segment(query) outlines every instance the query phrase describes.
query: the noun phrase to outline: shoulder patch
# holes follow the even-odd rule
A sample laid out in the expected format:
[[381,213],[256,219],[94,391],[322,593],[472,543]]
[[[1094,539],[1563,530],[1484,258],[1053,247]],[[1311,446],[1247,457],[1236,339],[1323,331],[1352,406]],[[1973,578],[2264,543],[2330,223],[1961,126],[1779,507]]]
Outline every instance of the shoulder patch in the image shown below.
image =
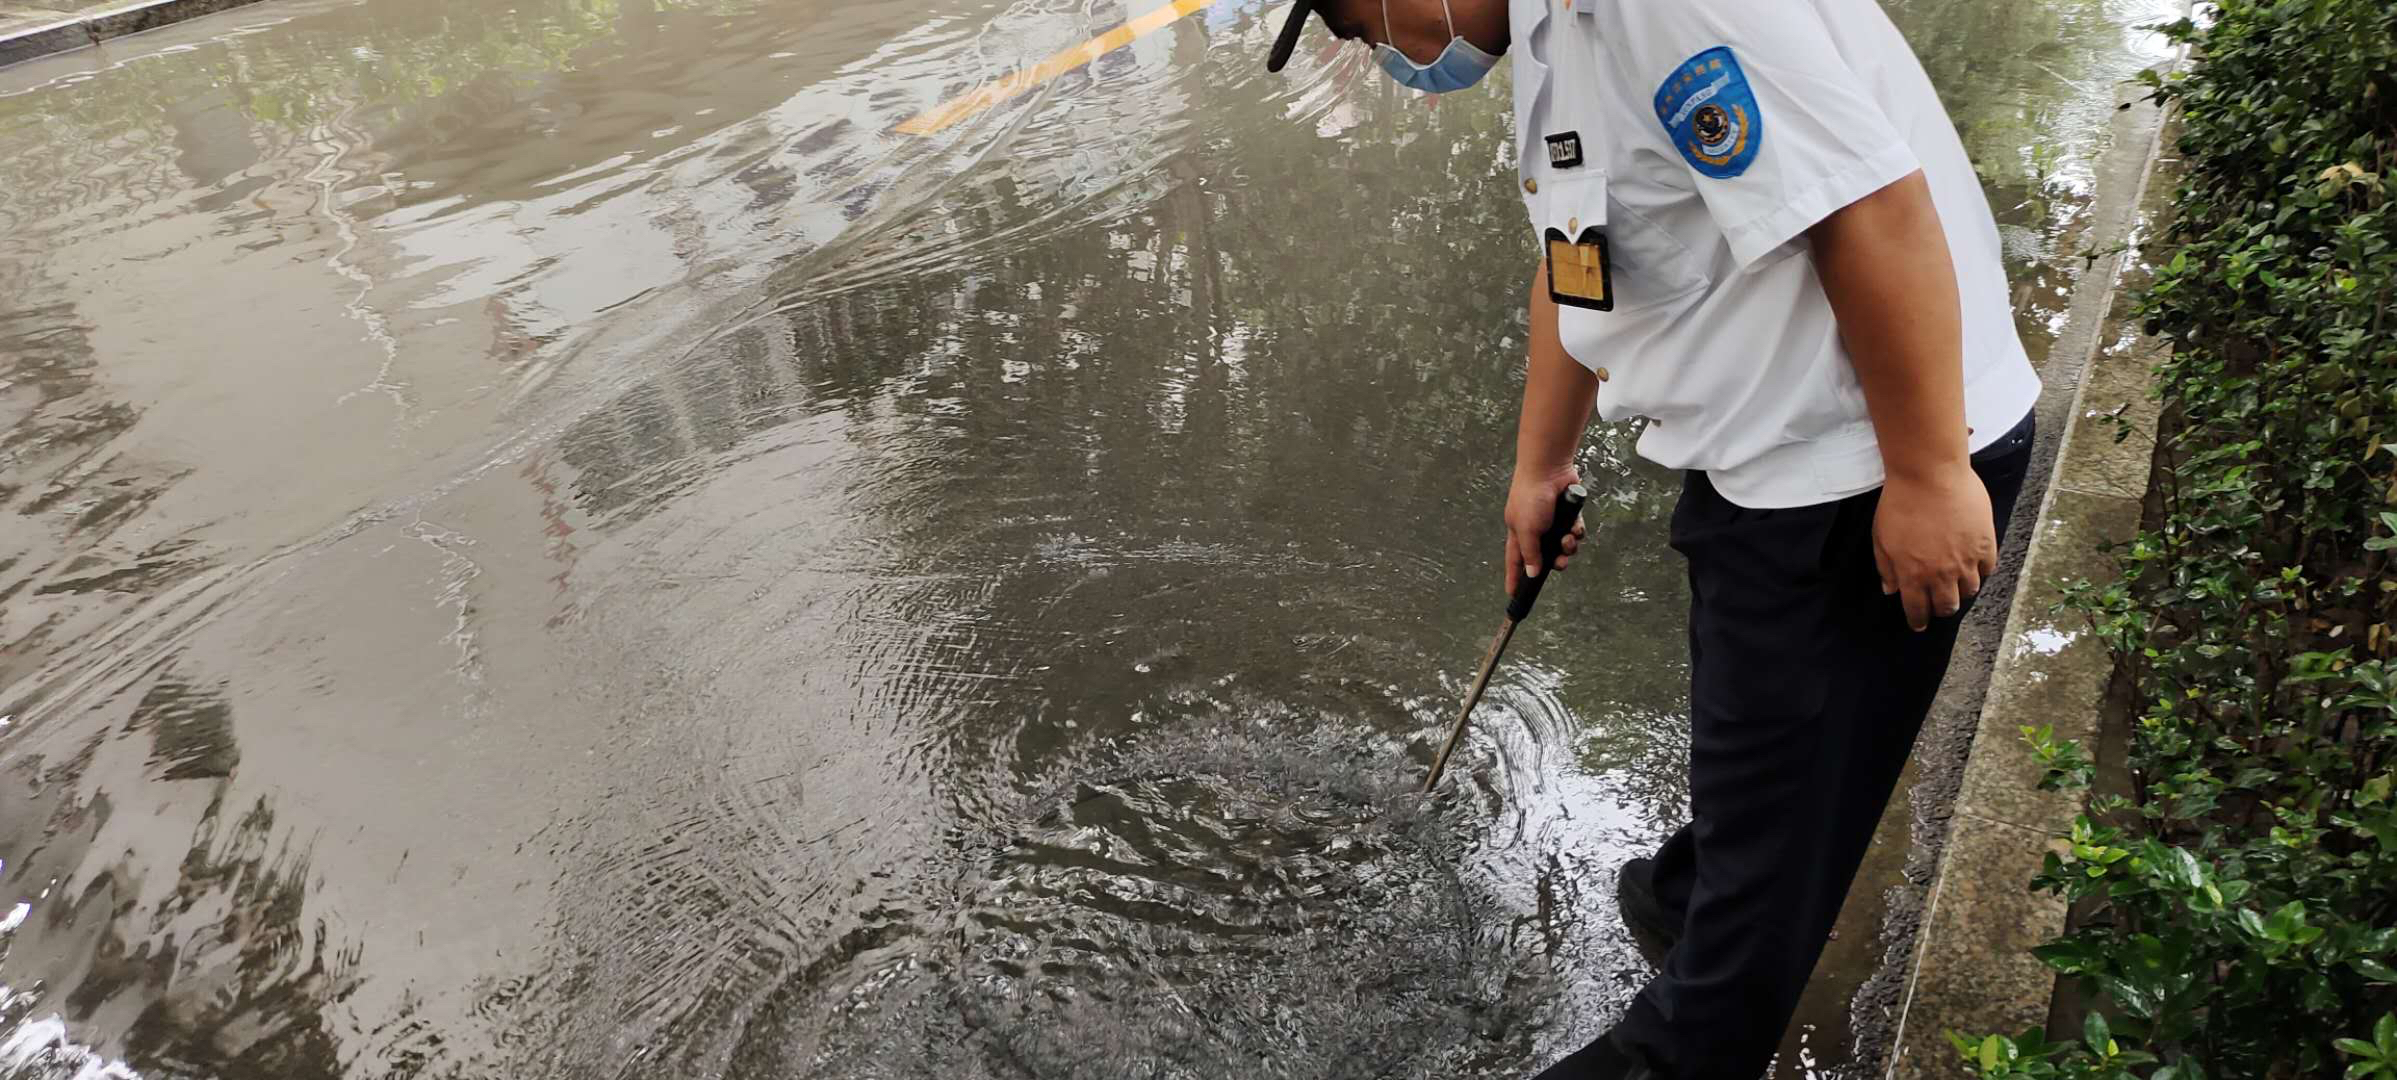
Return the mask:
[[1751,165],[1761,145],[1764,131],[1760,106],[1731,48],[1717,45],[1679,64],[1658,89],[1654,101],[1657,116],[1668,136],[1691,167],[1704,176],[1727,180],[1742,175]]

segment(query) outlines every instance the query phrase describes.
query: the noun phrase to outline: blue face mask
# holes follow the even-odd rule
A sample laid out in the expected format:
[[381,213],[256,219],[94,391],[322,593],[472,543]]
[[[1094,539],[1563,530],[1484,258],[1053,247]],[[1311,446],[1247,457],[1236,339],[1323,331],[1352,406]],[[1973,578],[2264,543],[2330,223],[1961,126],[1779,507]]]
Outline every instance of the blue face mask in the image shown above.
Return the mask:
[[[1386,42],[1374,47],[1377,62],[1387,75],[1402,86],[1428,93],[1449,93],[1469,88],[1480,81],[1496,64],[1497,58],[1482,51],[1455,31],[1447,0],[1443,0],[1443,14],[1453,37],[1431,64],[1417,64]],[[1388,26],[1387,0],[1383,0],[1385,34]]]

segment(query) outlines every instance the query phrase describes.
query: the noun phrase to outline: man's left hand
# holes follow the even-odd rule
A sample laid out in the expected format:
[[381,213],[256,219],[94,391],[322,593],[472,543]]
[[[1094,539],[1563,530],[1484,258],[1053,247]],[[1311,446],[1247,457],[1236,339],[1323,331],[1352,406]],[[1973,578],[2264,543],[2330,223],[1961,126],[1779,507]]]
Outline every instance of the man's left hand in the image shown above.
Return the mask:
[[1925,631],[1931,617],[1951,617],[1960,612],[1963,602],[1977,596],[1984,578],[1996,571],[1997,545],[1989,496],[1977,473],[1965,463],[1917,477],[1890,477],[1881,495],[1874,525],[1875,553],[1884,594],[1899,594],[1910,628]]

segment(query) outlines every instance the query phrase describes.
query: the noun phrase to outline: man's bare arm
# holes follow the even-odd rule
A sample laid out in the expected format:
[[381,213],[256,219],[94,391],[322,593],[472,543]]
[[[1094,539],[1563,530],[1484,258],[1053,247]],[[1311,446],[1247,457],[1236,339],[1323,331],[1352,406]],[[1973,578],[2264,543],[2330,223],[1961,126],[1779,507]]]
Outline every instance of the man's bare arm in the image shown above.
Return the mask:
[[[1539,574],[1539,538],[1549,525],[1559,491],[1578,479],[1573,460],[1593,407],[1597,389],[1596,377],[1567,353],[1559,339],[1556,304],[1550,296],[1544,259],[1533,277],[1529,306],[1530,325],[1526,382],[1519,420],[1516,463],[1505,514],[1508,537],[1504,562],[1506,589],[1510,596],[1523,576]],[[1584,529],[1580,525],[1566,541],[1556,568],[1563,569],[1578,548]]]
[[1988,494],[1970,464],[1962,378],[1962,313],[1955,269],[1926,178],[1919,171],[1825,218],[1810,230],[1814,262],[1865,396],[1887,475],[1875,525],[1875,542],[1884,591],[1900,594],[1911,627],[1921,630],[1932,616],[1950,616],[1996,567],[1996,543]]

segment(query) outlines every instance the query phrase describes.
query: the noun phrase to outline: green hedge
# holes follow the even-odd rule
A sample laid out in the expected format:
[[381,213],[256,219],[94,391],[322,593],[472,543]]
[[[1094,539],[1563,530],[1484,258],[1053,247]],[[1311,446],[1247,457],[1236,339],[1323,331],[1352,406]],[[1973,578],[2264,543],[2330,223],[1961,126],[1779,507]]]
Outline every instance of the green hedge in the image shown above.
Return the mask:
[[[2123,548],[2119,580],[2074,585],[2068,598],[2116,652],[2136,693],[2128,758],[2131,794],[2097,796],[2073,831],[2070,857],[2051,856],[2036,885],[2077,902],[2075,929],[2037,953],[2100,1003],[2078,1032],[1951,1038],[1981,1077],[2397,1078],[2397,664],[2397,575],[2397,238],[2397,3],[2392,0],[2227,0],[2170,29],[2196,49],[2194,70],[2157,88],[2180,112],[2184,165],[2162,268],[2136,299],[2149,330],[2173,346],[2157,374],[2164,412],[2152,527]],[[2086,785],[2091,770],[2078,746],[2032,737],[2055,785]]]

